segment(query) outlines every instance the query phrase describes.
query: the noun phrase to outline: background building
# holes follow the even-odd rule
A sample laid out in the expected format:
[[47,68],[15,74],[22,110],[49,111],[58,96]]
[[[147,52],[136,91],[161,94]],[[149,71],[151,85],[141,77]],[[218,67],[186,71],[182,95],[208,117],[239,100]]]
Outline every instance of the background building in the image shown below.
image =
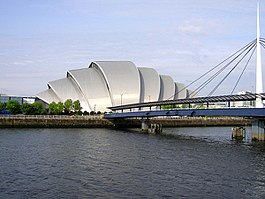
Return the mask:
[[171,77],[167,75],[161,75],[157,73],[157,71],[152,68],[142,67],[136,67],[134,63],[129,61],[97,61],[92,63],[86,68],[68,71],[65,78],[49,82],[48,85],[48,89],[38,94],[37,97],[48,104],[52,102],[63,102],[68,99],[79,100],[84,111],[108,111],[107,107],[124,104],[144,102],[176,99],[185,98],[187,94],[184,84],[179,83],[175,83]]
[[37,100],[36,97],[32,96],[21,96],[9,95],[5,95],[1,94],[0,97],[0,102],[2,103],[6,103],[10,100],[15,100],[19,102],[19,104],[31,104],[35,102]]

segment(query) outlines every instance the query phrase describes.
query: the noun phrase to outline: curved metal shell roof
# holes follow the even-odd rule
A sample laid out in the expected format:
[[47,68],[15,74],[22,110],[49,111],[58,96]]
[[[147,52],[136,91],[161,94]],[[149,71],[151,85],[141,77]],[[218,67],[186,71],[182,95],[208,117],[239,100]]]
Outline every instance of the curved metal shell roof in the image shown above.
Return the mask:
[[140,73],[141,87],[141,93],[140,102],[147,102],[154,101],[158,101],[160,92],[160,79],[159,75],[154,69],[150,68],[143,67],[139,67],[138,69]]
[[48,86],[55,92],[57,96],[60,96],[61,101],[64,102],[68,99],[72,99],[73,101],[78,100],[80,101],[80,103],[84,110],[89,110],[89,106],[82,93],[78,88],[75,83],[71,78],[63,78],[65,79],[61,79],[53,81],[48,83]]
[[139,102],[140,98],[140,79],[138,70],[134,64],[132,62],[128,61],[98,61],[96,62],[92,62],[92,64],[88,67],[93,68],[94,68],[100,72],[103,76],[106,82],[112,101],[112,105],[128,104],[136,102]]
[[182,84],[174,83],[171,77],[166,75],[159,75],[154,69],[142,67],[138,69],[131,61],[97,61],[91,63],[88,68],[67,71],[67,77],[62,79],[56,80],[48,83],[48,90],[38,94],[37,96],[45,102],[50,103],[53,101],[57,102],[59,101],[64,102],[68,99],[79,100],[84,112],[85,111],[107,111],[109,107],[142,102],[154,102],[160,100],[176,99],[174,97],[175,92],[182,86]]
[[85,69],[71,70],[68,73],[75,81],[84,95],[89,105],[91,111],[92,110],[105,110],[107,106],[111,106],[111,99],[104,79],[95,68],[83,68]]
[[50,104],[52,102],[56,102],[56,103],[60,101],[61,101],[59,97],[56,95],[52,89],[48,89],[42,92],[37,94],[37,97],[42,100],[48,104]]
[[175,83],[175,94],[174,99],[182,99],[186,98],[186,92],[185,85],[181,83]]
[[164,100],[170,100],[174,99],[175,91],[175,84],[173,80],[170,76],[166,75],[160,75],[161,83],[161,87],[160,92],[159,101]]

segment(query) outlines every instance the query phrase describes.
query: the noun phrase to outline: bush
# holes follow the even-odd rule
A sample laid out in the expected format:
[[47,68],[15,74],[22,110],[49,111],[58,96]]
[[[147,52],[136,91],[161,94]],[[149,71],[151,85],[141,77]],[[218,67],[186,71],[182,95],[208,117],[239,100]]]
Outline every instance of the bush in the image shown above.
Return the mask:
[[88,111],[84,111],[83,114],[84,115],[89,115],[89,112]]
[[16,100],[9,100],[6,105],[6,107],[10,112],[12,114],[20,114],[21,112],[20,105],[18,101]]
[[58,103],[53,102],[49,104],[49,109],[51,114],[56,115],[61,115],[63,113],[64,107],[63,103],[62,102],[58,102]]
[[63,106],[65,107],[63,109],[65,114],[70,114],[73,109],[73,101],[71,99],[67,99],[64,103]]
[[0,102],[0,110],[4,110],[5,108],[5,104]]

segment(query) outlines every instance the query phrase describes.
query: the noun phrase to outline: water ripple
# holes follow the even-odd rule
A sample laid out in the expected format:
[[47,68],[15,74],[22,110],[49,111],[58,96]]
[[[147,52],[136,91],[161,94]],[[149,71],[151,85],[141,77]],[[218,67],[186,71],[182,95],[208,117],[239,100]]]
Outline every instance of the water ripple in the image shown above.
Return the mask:
[[121,131],[106,129],[0,129],[0,198],[243,198],[261,198],[265,196],[265,170],[264,165],[265,155],[263,147],[258,147],[244,143],[238,144],[231,141],[217,132],[226,132],[228,128],[190,128],[180,129],[165,129],[165,135],[159,136],[149,135],[126,131]]

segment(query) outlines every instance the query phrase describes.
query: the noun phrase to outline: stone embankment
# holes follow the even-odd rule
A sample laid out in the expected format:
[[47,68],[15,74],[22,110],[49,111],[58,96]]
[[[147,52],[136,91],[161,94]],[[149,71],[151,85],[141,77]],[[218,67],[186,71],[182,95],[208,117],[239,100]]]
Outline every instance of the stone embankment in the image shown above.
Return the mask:
[[[251,119],[249,119],[238,117],[177,117],[169,118],[171,117],[166,117],[164,118],[155,118],[148,120],[149,125],[150,124],[162,124],[163,127],[197,127],[216,126],[250,126],[251,124]],[[142,120],[140,119],[127,119],[125,120],[116,120],[115,123],[116,126],[127,128],[138,126],[141,126]]]
[[[110,121],[103,118],[103,116],[65,116],[61,115],[55,116],[51,115],[31,116],[18,115],[16,116],[0,116],[0,128],[11,127],[20,127],[27,128],[25,127],[54,128],[109,128],[113,127],[128,128],[140,128],[141,126],[142,119],[134,119],[116,120]],[[236,118],[222,117],[175,117],[173,118],[167,117],[165,118],[153,118],[148,120],[148,124],[162,124],[163,127],[196,127],[203,126],[242,126],[251,125],[251,120],[243,118],[235,117]]]
[[72,127],[73,128],[92,128],[113,127],[113,123],[107,120],[102,118],[102,116],[75,116],[53,115],[43,115],[29,116],[18,115],[14,116],[0,116],[0,127],[38,127],[43,128],[47,127],[50,128],[68,128]]

